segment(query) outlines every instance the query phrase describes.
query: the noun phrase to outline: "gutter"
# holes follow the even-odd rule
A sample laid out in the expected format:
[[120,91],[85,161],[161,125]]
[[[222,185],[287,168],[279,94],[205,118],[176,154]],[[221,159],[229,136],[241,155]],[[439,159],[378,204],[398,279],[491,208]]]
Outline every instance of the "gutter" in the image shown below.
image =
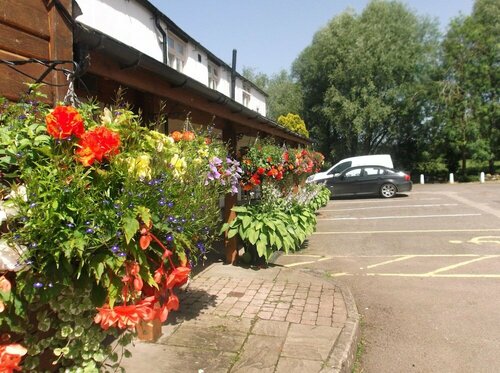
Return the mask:
[[311,144],[312,140],[289,130],[268,118],[252,110],[221,93],[216,91],[159,61],[113,38],[101,32],[79,22],[75,22],[74,42],[84,44],[88,46],[89,50],[97,50],[111,57],[115,60],[124,68],[131,66],[136,66],[160,76],[176,87],[182,87],[191,89],[209,101],[218,103],[229,108],[234,113],[240,113],[248,118],[292,136],[300,143],[307,144]]
[[163,62],[164,64],[168,64],[168,60],[167,41],[167,35],[165,31],[163,29],[159,21],[158,15],[156,12],[154,16],[155,24],[155,25],[161,34],[162,36],[162,48]]

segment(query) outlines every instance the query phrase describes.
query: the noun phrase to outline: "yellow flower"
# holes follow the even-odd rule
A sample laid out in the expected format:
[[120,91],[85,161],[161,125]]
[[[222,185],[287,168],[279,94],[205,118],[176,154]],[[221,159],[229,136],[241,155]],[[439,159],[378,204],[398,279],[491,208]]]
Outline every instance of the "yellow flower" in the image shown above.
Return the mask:
[[204,158],[208,158],[209,154],[208,147],[203,147],[198,150],[198,154],[199,156]]
[[150,165],[151,157],[145,153],[134,158],[127,158],[127,162],[129,166],[128,171],[129,173],[134,174],[139,178],[150,179],[152,175],[152,171]]
[[104,108],[103,113],[102,117],[101,115],[100,117],[102,125],[110,125],[113,121],[113,117],[112,113],[108,108]]
[[186,171],[187,164],[184,157],[181,157],[177,154],[175,154],[170,161],[170,165],[172,166],[173,170],[174,177],[181,179],[182,177]]

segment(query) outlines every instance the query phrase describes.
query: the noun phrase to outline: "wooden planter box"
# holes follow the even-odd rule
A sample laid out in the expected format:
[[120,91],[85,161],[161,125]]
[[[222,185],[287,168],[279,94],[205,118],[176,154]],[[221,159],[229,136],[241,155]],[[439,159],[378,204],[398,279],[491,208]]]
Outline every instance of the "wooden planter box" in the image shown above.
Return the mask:
[[139,322],[136,327],[137,334],[137,338],[142,341],[148,341],[153,342],[157,340],[162,334],[161,328],[162,324],[158,319],[156,319],[147,322],[143,321]]

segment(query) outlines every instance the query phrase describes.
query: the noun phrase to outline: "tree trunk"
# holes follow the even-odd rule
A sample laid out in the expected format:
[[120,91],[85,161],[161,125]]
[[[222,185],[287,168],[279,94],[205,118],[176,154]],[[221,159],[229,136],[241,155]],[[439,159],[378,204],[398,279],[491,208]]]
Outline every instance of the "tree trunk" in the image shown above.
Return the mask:
[[495,173],[495,169],[494,160],[495,162],[494,158],[488,161],[489,165],[489,167],[487,168],[489,168],[488,172],[492,175]]

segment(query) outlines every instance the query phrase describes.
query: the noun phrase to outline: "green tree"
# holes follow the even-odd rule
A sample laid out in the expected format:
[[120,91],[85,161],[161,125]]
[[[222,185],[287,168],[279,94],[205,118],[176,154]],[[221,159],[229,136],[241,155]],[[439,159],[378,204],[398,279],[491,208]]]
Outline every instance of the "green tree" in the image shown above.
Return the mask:
[[403,4],[397,2],[372,1],[360,15],[349,10],[334,18],[314,35],[312,44],[303,51],[294,63],[293,71],[302,88],[304,100],[304,118],[310,128],[311,136],[316,139],[319,149],[330,160],[339,157],[393,150],[399,154],[399,162],[406,166],[414,164],[418,161],[416,147],[426,143],[417,137],[425,136],[422,123],[431,115],[432,106],[427,104],[425,97],[432,66],[437,62],[438,36],[436,23],[417,16]]
[[267,92],[269,82],[269,78],[265,73],[259,72],[254,68],[245,66],[246,67],[243,67],[241,75],[250,81],[262,90]]
[[448,159],[451,164],[453,159],[461,158],[461,171],[464,176],[466,172],[466,160],[470,158],[480,161],[487,161],[489,165],[489,172],[494,173],[494,161],[500,157],[499,89],[500,65],[500,3],[496,0],[476,0],[472,14],[467,17],[458,17],[450,23],[449,29],[443,42],[443,78],[441,82],[441,89],[443,132],[448,144]]
[[298,114],[302,112],[302,104],[303,100],[301,88],[297,82],[293,80],[292,76],[285,70],[281,70],[278,74],[274,74],[269,80],[267,92],[269,96],[267,107],[267,116],[275,121],[282,115],[286,115],[289,113],[293,113]]

